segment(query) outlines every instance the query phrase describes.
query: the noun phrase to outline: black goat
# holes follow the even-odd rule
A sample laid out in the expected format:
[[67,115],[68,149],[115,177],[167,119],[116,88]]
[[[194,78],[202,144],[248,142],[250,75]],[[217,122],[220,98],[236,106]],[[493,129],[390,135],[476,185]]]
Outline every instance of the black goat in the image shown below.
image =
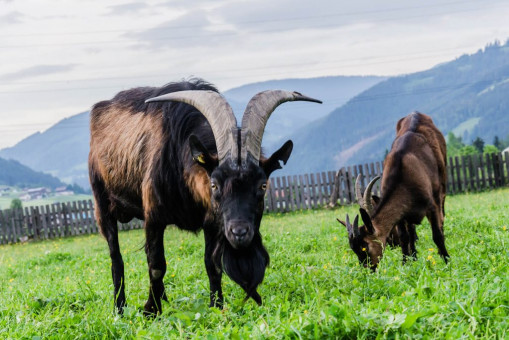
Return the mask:
[[291,140],[287,142],[268,159],[261,157],[260,150],[265,125],[271,113],[278,105],[287,101],[318,101],[295,92],[279,91],[266,91],[255,95],[247,105],[240,129],[230,106],[213,86],[201,80],[174,83],[158,88],[149,87],[137,88],[121,92],[111,100],[97,103],[91,111],[91,143],[89,159],[89,174],[95,200],[96,217],[102,233],[108,242],[112,264],[115,304],[120,313],[125,305],[124,280],[124,267],[118,240],[117,221],[126,222],[134,218],[143,219],[145,224],[146,246],[150,283],[149,297],[144,308],[146,314],[154,314],[161,311],[161,298],[166,299],[163,280],[166,270],[163,242],[163,234],[167,225],[174,223],[178,228],[196,232],[203,228],[205,239],[205,264],[210,284],[210,306],[222,306],[221,276],[223,270],[259,304],[262,300],[256,289],[263,279],[269,256],[263,245],[259,229],[264,207],[264,197],[268,178],[274,170],[281,168],[280,161],[286,164],[293,147]]

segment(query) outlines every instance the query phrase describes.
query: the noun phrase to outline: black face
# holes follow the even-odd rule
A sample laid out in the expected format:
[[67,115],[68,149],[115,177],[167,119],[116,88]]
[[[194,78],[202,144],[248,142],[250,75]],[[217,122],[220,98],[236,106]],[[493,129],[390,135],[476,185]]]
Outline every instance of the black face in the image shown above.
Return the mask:
[[[358,218],[357,216],[353,224],[353,225],[348,223],[345,221],[338,219],[337,220],[347,228],[348,234],[349,243],[350,247],[358,257],[360,263],[366,267],[368,264],[369,244],[365,241],[365,237],[369,234],[367,229],[365,225],[358,226]],[[359,234],[355,236],[352,231],[352,228],[358,228]],[[348,222],[348,216],[347,219]]]
[[359,228],[360,234],[358,237],[349,237],[349,243],[351,248],[357,256],[359,261],[363,266],[367,267],[368,263],[369,245],[364,239],[365,236],[367,236],[367,232],[365,230],[365,226],[362,226]]
[[254,235],[258,233],[263,212],[264,206],[264,198],[267,186],[267,176],[261,167],[251,164],[245,169],[232,169],[227,162],[213,170],[211,177],[211,204],[217,217],[221,220],[225,237],[234,249],[239,249],[246,248],[250,245]]
[[261,159],[258,164],[248,163],[246,167],[238,167],[227,160],[220,165],[214,155],[210,155],[195,136],[190,136],[191,153],[196,162],[205,168],[209,174],[211,186],[211,205],[215,216],[221,226],[227,240],[234,249],[241,249],[249,247],[255,235],[259,234],[259,229],[264,207],[264,198],[267,187],[267,180],[273,171],[281,168],[280,162],[286,163],[293,148],[293,143],[288,141],[268,159]]

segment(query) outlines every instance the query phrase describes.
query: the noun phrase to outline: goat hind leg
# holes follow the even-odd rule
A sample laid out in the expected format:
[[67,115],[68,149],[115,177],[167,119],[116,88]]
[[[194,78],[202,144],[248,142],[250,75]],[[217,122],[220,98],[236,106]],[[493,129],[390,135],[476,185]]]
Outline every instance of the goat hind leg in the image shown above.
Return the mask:
[[94,194],[95,202],[95,214],[101,233],[107,241],[109,249],[111,261],[111,269],[114,288],[114,298],[116,309],[121,315],[126,302],[125,294],[124,265],[119,245],[118,236],[118,228],[116,218],[111,214],[109,210],[111,202],[107,197],[102,179],[93,173],[91,173],[91,183]]
[[440,225],[440,221],[442,221],[441,215],[440,208],[433,209],[427,213],[427,217],[431,225],[432,230],[433,240],[437,246],[439,254],[444,260],[446,264],[450,257],[446,249],[445,245],[445,241],[443,229],[442,225]]
[[117,220],[110,216],[103,216],[101,219],[101,232],[107,240],[111,259],[111,269],[114,288],[114,300],[118,313],[122,314],[126,302],[125,293],[125,288],[124,265],[119,246]]

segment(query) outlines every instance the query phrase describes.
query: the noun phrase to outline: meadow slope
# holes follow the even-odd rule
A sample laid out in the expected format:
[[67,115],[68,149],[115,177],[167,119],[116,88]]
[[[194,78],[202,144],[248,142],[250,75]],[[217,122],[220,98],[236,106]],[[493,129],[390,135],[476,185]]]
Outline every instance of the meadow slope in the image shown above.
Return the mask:
[[169,299],[161,316],[154,320],[146,320],[140,312],[148,293],[148,277],[143,245],[143,230],[120,233],[120,243],[125,263],[128,306],[123,317],[114,314],[109,258],[106,241],[96,235],[0,247],[0,338],[206,338],[386,338],[509,338],[509,188],[485,193],[460,195],[446,198],[445,234],[451,262],[448,266],[438,257],[427,221],[418,227],[418,260],[402,265],[400,249],[387,249],[376,274],[360,267],[354,254],[349,250],[346,230],[335,221],[336,217],[355,212],[355,207],[266,215],[262,223],[262,234],[272,260],[259,291],[265,302],[260,308],[252,301],[243,304],[244,292],[226,276],[222,282],[226,303],[224,311],[208,307],[208,282],[203,262],[203,237],[169,228],[164,236],[168,267],[165,282]]

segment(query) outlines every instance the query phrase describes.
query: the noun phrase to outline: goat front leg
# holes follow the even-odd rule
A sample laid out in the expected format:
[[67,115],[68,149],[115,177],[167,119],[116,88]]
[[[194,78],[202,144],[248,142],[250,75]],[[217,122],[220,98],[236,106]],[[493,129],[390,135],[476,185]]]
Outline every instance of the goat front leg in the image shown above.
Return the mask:
[[215,264],[213,258],[213,254],[218,241],[217,238],[217,234],[215,230],[207,230],[205,227],[204,231],[205,243],[205,253],[204,257],[205,265],[209,280],[210,288],[210,307],[217,307],[222,309],[223,305],[223,297],[221,285],[222,273],[222,269]]
[[163,280],[166,270],[166,262],[164,254],[164,244],[163,239],[165,226],[161,224],[157,224],[147,221],[145,222],[146,244],[145,249],[147,257],[150,285],[149,296],[144,308],[144,314],[148,316],[154,316],[162,312],[161,299],[167,300]]

